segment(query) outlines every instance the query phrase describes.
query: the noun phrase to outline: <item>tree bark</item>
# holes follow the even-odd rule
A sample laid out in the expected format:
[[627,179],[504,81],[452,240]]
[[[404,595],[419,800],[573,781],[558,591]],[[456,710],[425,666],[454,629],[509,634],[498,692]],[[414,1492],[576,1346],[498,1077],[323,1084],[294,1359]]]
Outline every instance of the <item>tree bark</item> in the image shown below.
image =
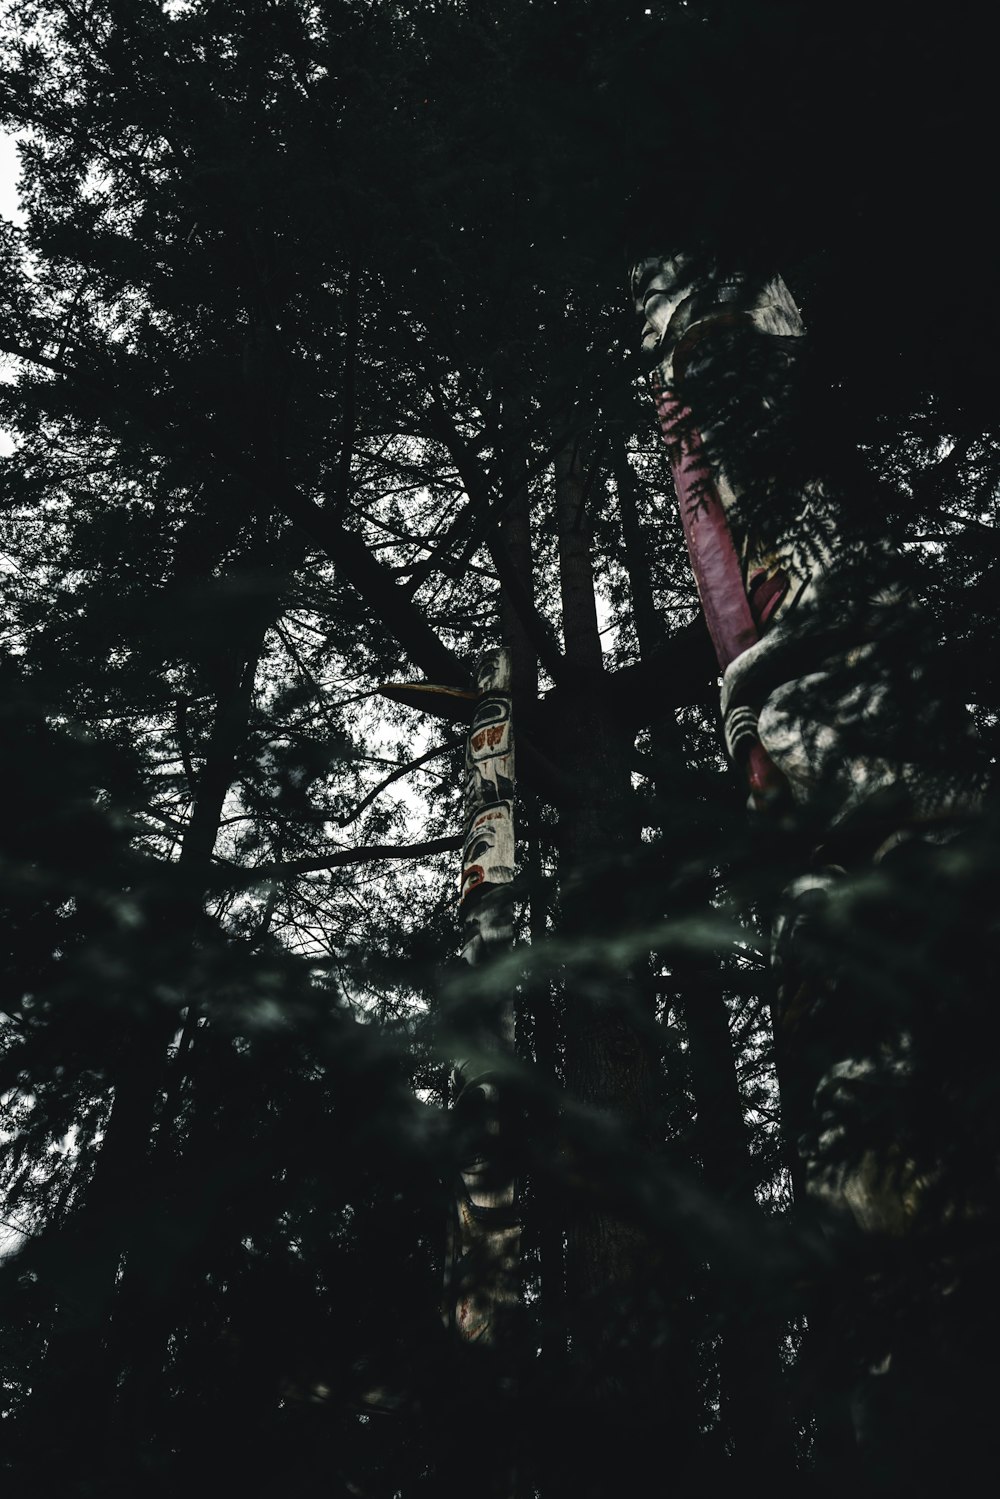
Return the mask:
[[[531,529],[531,503],[528,476],[528,439],[524,413],[516,396],[510,395],[502,402],[501,419],[506,507],[500,525],[500,535],[515,574],[529,599],[534,603],[534,568]],[[538,695],[538,674],[536,654],[523,617],[511,601],[509,588],[502,588],[500,602],[502,636],[512,653],[514,712],[519,718],[527,708],[533,708]]]
[[[557,755],[569,787],[559,811],[560,933],[572,950],[565,977],[566,1081],[570,1100],[585,1111],[569,1149],[576,1176],[584,1185],[598,1178],[601,1153],[621,1149],[636,1187],[641,1183],[648,1155],[658,1147],[659,1072],[649,986],[631,964],[620,960],[620,940],[636,922],[629,885],[641,831],[629,772],[635,730],[614,711],[604,672],[585,505],[585,480],[579,444],[567,441],[556,458],[556,500],[566,673]],[[581,1428],[569,1438],[574,1492],[604,1494],[639,1480],[666,1395],[663,1364],[647,1314],[649,1294],[657,1287],[656,1248],[625,1210],[605,1200],[587,1201],[582,1193],[571,1206],[567,1238],[567,1299],[572,1310],[570,1380]],[[626,1200],[632,1182],[619,1182]]]
[[571,437],[555,456],[555,474],[560,584],[566,663],[576,673],[603,673],[603,657],[599,631],[590,544],[590,529],[585,510],[585,476],[580,441]]

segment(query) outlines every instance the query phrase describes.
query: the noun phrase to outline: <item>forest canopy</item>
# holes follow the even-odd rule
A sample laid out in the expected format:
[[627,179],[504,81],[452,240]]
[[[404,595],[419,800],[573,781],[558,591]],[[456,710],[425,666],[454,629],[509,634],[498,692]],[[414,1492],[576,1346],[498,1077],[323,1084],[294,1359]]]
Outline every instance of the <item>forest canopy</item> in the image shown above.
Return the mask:
[[[1,1460],[12,1494],[328,1493],[390,1499],[479,1489],[498,1498],[619,1495],[659,1472],[665,1486],[744,1482],[780,1493],[941,1489],[989,1458],[990,1391],[975,1369],[996,1344],[997,1033],[990,984],[996,879],[998,447],[992,379],[992,207],[982,179],[992,108],[986,28],[910,7],[664,0],[5,0],[0,7],[0,127],[18,144],[20,215],[0,222],[0,558],[0,750],[9,794],[1,837],[0,1158],[5,1242],[0,1269]],[[687,353],[687,397],[739,492],[734,531],[815,560],[832,537],[850,536],[867,634],[852,637],[856,716],[833,693],[837,768],[893,761],[941,791],[933,822],[895,793],[846,823],[823,792],[772,817],[748,814],[745,778],[727,759],[718,684],[629,283],[634,263],[675,256],[694,287],[785,282],[806,334],[775,344],[729,324]],[[463,965],[459,895],[468,730],[479,658],[507,649],[517,770],[512,944],[487,965]],[[511,1185],[516,1289],[492,1339],[462,1340],[443,1289],[457,1180],[488,1134],[496,1178]],[[514,1032],[491,1064],[502,1102],[486,1122],[457,1107],[452,1070],[504,993]],[[828,674],[836,648],[820,606],[796,673]],[[823,723],[822,682],[803,711]]]

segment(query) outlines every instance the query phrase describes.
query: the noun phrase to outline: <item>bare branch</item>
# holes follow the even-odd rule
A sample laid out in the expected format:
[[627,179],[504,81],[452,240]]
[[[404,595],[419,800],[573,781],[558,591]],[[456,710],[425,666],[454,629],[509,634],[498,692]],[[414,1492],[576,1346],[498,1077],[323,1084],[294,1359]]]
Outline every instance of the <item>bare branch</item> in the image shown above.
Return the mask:
[[378,845],[344,850],[319,858],[306,858],[248,868],[242,868],[218,861],[213,870],[211,883],[217,887],[244,888],[261,883],[286,881],[303,874],[318,872],[350,864],[425,857],[444,852],[459,851],[462,846],[462,837],[456,836],[407,845]]
[[447,753],[460,746],[460,741],[456,740],[434,747],[412,761],[397,768],[366,795],[364,799],[347,815],[339,819],[339,827],[345,827],[357,819],[366,808],[390,785],[426,763]]

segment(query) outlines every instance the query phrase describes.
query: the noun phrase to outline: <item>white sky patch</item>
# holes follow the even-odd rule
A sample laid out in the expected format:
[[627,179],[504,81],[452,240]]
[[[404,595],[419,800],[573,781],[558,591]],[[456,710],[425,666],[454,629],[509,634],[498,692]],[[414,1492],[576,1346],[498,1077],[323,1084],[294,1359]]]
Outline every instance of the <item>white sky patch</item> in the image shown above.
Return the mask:
[[599,632],[601,637],[603,652],[615,652],[618,647],[618,623],[612,608],[611,602],[599,581],[595,579],[595,594]]
[[[17,152],[18,135],[0,131],[0,215],[18,225],[24,225],[25,219],[20,204],[18,188],[20,176],[20,163]],[[0,457],[10,455],[14,449],[14,441],[6,430],[0,429]],[[9,380],[11,375],[0,367],[0,380]]]
[[21,209],[18,188],[20,176],[20,164],[17,152],[17,144],[21,137],[16,134],[0,131],[0,215],[22,226],[26,220]]

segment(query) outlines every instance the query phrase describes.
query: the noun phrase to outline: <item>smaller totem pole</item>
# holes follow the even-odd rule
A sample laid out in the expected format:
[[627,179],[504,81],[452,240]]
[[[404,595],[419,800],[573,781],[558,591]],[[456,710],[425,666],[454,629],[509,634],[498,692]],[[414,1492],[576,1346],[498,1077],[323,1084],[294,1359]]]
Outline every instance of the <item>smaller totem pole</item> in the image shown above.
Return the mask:
[[511,701],[512,671],[510,650],[500,648],[479,658],[475,691],[424,684],[383,684],[382,695],[422,710],[471,720],[466,741],[462,863],[458,890],[463,959],[471,970],[472,995],[456,1005],[455,1029],[461,1054],[453,1059],[453,1099],[464,1154],[449,1224],[446,1272],[446,1320],[463,1342],[485,1345],[497,1342],[504,1313],[517,1299],[520,1225],[516,1208],[516,1184],[507,1161],[502,1127],[503,1091],[499,1063],[514,1050],[514,1009],[509,970],[503,962],[513,942],[514,816],[514,748]]
[[[464,1032],[470,1042],[467,1053],[454,1063],[455,1106],[473,1149],[463,1168],[450,1233],[447,1281],[449,1318],[463,1340],[493,1343],[504,1308],[516,1299],[517,1260],[520,1229],[515,1206],[515,1183],[504,1160],[501,1126],[502,1085],[497,1075],[496,1059],[514,1048],[514,1008],[509,976],[502,973],[495,985],[488,980]],[[513,936],[514,820],[514,749],[511,707],[511,655],[502,648],[481,657],[477,671],[478,699],[467,739],[465,767],[464,836],[459,902],[463,958],[474,970],[485,970],[511,950]]]

